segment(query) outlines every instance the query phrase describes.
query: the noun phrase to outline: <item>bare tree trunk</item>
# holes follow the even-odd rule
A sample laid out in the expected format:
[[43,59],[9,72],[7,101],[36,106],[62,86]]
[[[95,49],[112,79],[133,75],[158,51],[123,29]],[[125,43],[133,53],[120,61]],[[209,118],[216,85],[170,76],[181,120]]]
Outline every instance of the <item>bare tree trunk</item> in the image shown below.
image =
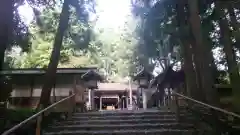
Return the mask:
[[197,88],[196,93],[199,93],[197,99],[201,101],[206,101],[205,90],[204,92],[202,87],[201,80],[201,73],[200,69],[197,65],[196,51],[198,50],[194,50],[197,48],[192,47],[196,45],[193,35],[190,33],[192,33],[190,29],[189,41],[190,43],[190,51],[192,51],[192,59],[191,59],[193,62],[193,67],[196,74],[195,73],[196,77],[196,86]]
[[[10,43],[12,35],[13,29],[12,31],[13,19],[14,1],[12,0],[1,0],[0,5],[0,71],[2,71],[4,63],[5,53],[5,51],[7,47]],[[0,95],[6,95],[3,93],[7,91],[3,91],[2,88],[4,84],[4,78],[1,74],[0,77]]]
[[72,0],[65,0],[63,4],[62,11],[60,17],[59,24],[55,38],[54,44],[50,60],[47,71],[46,72],[44,86],[43,84],[40,101],[39,107],[41,104],[43,107],[47,107],[49,105],[50,101],[51,91],[53,86],[56,79],[56,72],[58,64],[60,57],[60,52],[62,44],[62,41],[64,36],[64,32],[67,30],[69,19],[70,14],[69,9],[70,1]]
[[0,5],[0,71],[2,70],[4,62],[5,51],[7,47],[10,43],[13,30],[11,29],[13,29],[12,24],[13,26],[13,19],[14,1],[12,0],[1,0]]
[[208,62],[210,66],[212,71],[213,79],[214,84],[218,83],[218,74],[217,67],[215,63],[215,60],[214,59],[212,50],[214,46],[214,44],[212,40],[209,35],[210,31],[211,33],[211,28],[210,30],[208,26],[211,22],[212,23],[210,19],[210,21],[208,20],[204,20],[203,25],[203,34],[204,44],[206,45],[207,59],[206,59]]
[[234,106],[238,111],[240,108],[238,104],[240,100],[240,86],[239,82],[240,80],[239,71],[236,60],[236,56],[235,52],[233,48],[231,37],[231,32],[228,25],[228,21],[224,12],[224,8],[225,9],[221,2],[216,2],[216,9],[219,17],[219,21],[221,36],[221,41],[224,46],[224,51],[226,56],[228,67],[228,72],[230,77],[230,81],[232,86],[234,101]]
[[218,105],[218,98],[216,89],[214,87],[213,78],[211,69],[210,64],[208,61],[205,60],[209,59],[206,57],[208,56],[206,47],[203,43],[203,38],[201,28],[201,22],[199,14],[198,5],[198,0],[188,0],[189,10],[190,14],[190,18],[189,18],[192,31],[193,35],[195,39],[196,43],[193,47],[195,51],[196,57],[196,66],[200,68],[199,69],[201,74],[201,83],[200,83],[206,95],[207,102],[214,105]]
[[199,90],[197,83],[197,79],[196,72],[193,66],[193,62],[191,58],[192,58],[192,52],[190,46],[191,45],[187,42],[183,42],[183,48],[184,52],[183,50],[184,64],[184,70],[186,77],[186,85],[188,94],[194,98],[198,100],[202,100],[204,97],[204,93],[201,93],[203,92]]
[[189,37],[189,33],[190,31],[185,29],[186,25],[187,26],[186,22],[187,22],[186,16],[187,18],[186,12],[185,14],[184,9],[186,5],[186,0],[178,0],[177,7],[177,17],[179,30],[179,34],[181,43],[181,49],[183,53],[184,63],[184,69],[186,80],[186,85],[188,96],[198,99],[199,94],[196,94],[197,90],[198,90],[197,87],[196,81],[197,83],[196,77],[196,73],[193,66],[192,55],[193,55],[191,49],[190,44],[188,39]]

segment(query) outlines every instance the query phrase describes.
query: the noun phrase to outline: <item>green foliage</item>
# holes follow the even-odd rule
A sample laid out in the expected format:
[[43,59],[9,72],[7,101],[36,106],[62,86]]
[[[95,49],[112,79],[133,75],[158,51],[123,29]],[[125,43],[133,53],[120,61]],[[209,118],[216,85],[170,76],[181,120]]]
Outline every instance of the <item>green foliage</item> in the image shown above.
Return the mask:
[[[29,27],[31,32],[33,36],[31,40],[32,46],[32,47],[29,53],[25,53],[21,54],[21,57],[16,58],[15,63],[13,67],[18,68],[46,68],[48,65],[50,57],[50,55],[52,51],[52,46],[54,39],[55,34],[56,32],[56,28],[58,24],[59,16],[60,12],[55,7],[54,9],[50,8],[51,9],[47,8],[42,11],[41,15],[38,16],[39,22],[41,22],[41,25],[37,25],[36,23],[31,24]],[[71,59],[75,57],[74,51],[80,47],[81,46],[87,46],[83,43],[86,42],[85,38],[83,37],[85,41],[79,41],[75,40],[78,39],[87,33],[88,33],[88,29],[87,26],[82,23],[75,18],[77,17],[71,16],[69,29],[63,42],[63,46],[60,54],[61,56],[59,64],[60,67],[70,67],[83,66],[82,63],[72,65],[70,65],[72,60]]]
[[30,40],[31,36],[31,34],[29,31],[28,26],[24,23],[18,10],[18,8],[26,3],[30,4],[33,9],[37,9],[34,7],[44,6],[51,7],[56,4],[55,3],[54,0],[25,0],[27,1],[22,0],[18,0],[16,1],[12,1],[14,6],[13,9],[13,21],[11,22],[12,24],[13,29],[12,34],[11,40],[7,47],[8,51],[14,46],[19,46],[21,47],[23,51],[29,51],[31,44]]
[[96,29],[95,40],[91,42],[89,51],[91,55],[91,59],[97,64],[101,72],[106,75],[108,80],[117,81],[124,81],[124,78],[130,75],[130,73],[136,72],[136,68],[138,64],[136,56],[137,38],[135,34],[134,36],[134,31],[136,27],[137,22],[131,17],[129,17],[123,28],[119,28],[118,31],[114,31],[114,30],[110,28],[106,28],[100,29],[102,28]]
[[36,113],[36,110],[34,109],[23,108],[20,108],[16,109],[11,109],[7,110],[8,118],[10,118],[12,120],[19,122],[23,120]]
[[[181,50],[173,51],[176,46],[178,49],[180,44],[179,39],[176,17],[176,0],[159,1],[155,1],[150,0],[146,1],[139,0],[132,4],[133,13],[137,16],[129,16],[124,28],[119,29],[118,33],[110,28],[99,28],[97,22],[88,23],[82,22],[74,8],[71,9],[71,13],[69,27],[65,35],[61,52],[61,57],[58,67],[73,67],[94,66],[98,66],[100,70],[110,79],[119,80],[129,75],[129,73],[136,72],[140,65],[149,65],[149,58],[153,59],[161,57],[165,57],[170,53],[173,60],[177,57],[181,60]],[[6,59],[10,67],[21,68],[46,67],[49,62],[49,58],[52,49],[52,45],[56,31],[56,26],[58,25],[60,10],[59,6],[56,6],[53,1],[45,2],[39,2],[28,0],[28,2],[35,10],[36,5],[44,5],[53,8],[43,8],[43,11],[34,10],[36,17],[36,22],[32,24],[28,29],[32,35],[30,39],[32,46],[29,53],[21,53],[19,57],[10,53]],[[200,14],[202,18],[202,26],[206,45],[211,48],[215,48],[220,46],[219,39],[219,31],[216,24],[217,17],[214,8],[211,4],[215,1],[209,1],[205,0],[199,2]],[[226,64],[223,57],[221,55],[221,61],[214,61],[219,65]]]
[[[86,24],[86,23],[80,21],[77,16],[76,12],[72,7],[69,25],[63,41],[63,46],[61,50],[61,56],[58,67],[62,67],[66,68],[96,66],[108,77],[106,78],[116,81],[120,81],[127,76],[132,72],[136,72],[136,68],[138,64],[136,47],[138,41],[137,36],[135,33],[136,25],[138,25],[138,21],[135,21],[135,18],[129,17],[123,28],[122,28],[117,32],[109,28],[104,28],[98,29],[98,24],[94,22]],[[58,24],[60,11],[57,7],[53,8],[45,8],[38,14],[36,22],[33,22],[29,27],[30,32],[34,36],[30,39],[32,46],[29,52],[25,53],[22,52],[17,55],[13,51],[7,55],[7,60],[12,68],[46,68],[49,62],[49,58],[52,50],[52,46],[54,38],[56,32],[56,28]]]
[[[28,118],[36,113],[36,110],[34,109],[20,108],[16,108],[18,109],[10,109],[4,110],[5,114],[5,121],[0,121],[0,133],[1,133],[6,130],[10,128],[19,123]],[[31,130],[31,128],[27,129],[26,128],[28,127],[24,127],[26,131],[27,130]],[[29,122],[28,125],[29,127]]]

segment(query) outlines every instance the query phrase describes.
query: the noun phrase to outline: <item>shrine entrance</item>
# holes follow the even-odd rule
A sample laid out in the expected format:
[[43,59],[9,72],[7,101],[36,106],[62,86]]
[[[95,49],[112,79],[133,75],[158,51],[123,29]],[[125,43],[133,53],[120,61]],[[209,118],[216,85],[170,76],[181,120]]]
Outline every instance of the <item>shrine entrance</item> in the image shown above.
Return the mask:
[[[99,83],[98,85],[98,89],[95,89],[93,95],[95,96],[89,96],[89,93],[85,92],[87,99],[85,100],[89,100],[89,98],[93,97],[94,97],[93,103],[94,105],[94,110],[108,110],[123,109],[128,107],[130,99],[128,95],[130,90],[126,89],[130,86],[128,84],[120,83]],[[132,96],[136,99],[137,86],[133,84],[132,85]],[[127,100],[128,98],[129,100],[129,101]]]
[[102,110],[114,110],[118,108],[118,98],[102,98]]

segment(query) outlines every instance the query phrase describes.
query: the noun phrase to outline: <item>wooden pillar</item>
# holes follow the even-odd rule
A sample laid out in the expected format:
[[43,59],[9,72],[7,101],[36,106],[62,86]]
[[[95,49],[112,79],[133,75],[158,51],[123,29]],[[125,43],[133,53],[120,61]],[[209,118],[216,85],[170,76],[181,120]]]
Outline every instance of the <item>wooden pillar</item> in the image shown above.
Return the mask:
[[122,96],[121,103],[121,109],[124,109],[126,105],[126,96],[124,96],[123,98]]
[[54,82],[53,91],[53,102],[56,102],[56,81]]
[[129,96],[127,95],[125,99],[126,101],[126,108],[128,108],[129,102],[128,98],[129,100]]
[[[69,98],[69,102],[68,100],[69,104],[68,117],[68,119],[71,119],[72,114],[74,110],[74,98],[73,96],[70,100]],[[69,91],[69,96],[73,95],[73,91]]]
[[31,82],[30,87],[30,94],[29,105],[32,105],[32,100],[34,87],[35,81],[34,82],[35,78],[36,77],[31,77],[31,81],[29,82]]
[[138,88],[137,91],[137,106],[140,107],[141,102],[140,102],[142,90],[142,88]]

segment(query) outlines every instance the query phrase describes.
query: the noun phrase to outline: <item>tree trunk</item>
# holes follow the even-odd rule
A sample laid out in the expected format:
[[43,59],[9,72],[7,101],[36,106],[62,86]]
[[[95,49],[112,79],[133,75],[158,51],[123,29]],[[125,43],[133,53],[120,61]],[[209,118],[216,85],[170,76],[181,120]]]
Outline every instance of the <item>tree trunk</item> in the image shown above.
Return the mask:
[[206,97],[207,101],[209,104],[218,105],[217,91],[214,89],[213,78],[211,69],[210,64],[208,61],[205,60],[209,59],[207,57],[208,55],[206,47],[203,43],[203,38],[201,28],[201,22],[198,9],[198,0],[188,0],[189,10],[190,16],[189,21],[190,19],[190,24],[194,38],[195,38],[196,44],[193,45],[194,51],[195,49],[196,59],[196,65],[199,69],[201,74],[201,83],[200,83],[204,92],[206,93]]
[[233,101],[235,109],[239,110],[240,108],[238,104],[240,100],[240,86],[239,82],[240,80],[239,71],[236,60],[236,56],[235,52],[233,48],[231,37],[231,32],[229,28],[228,21],[224,12],[224,8],[225,9],[221,2],[216,2],[216,9],[219,17],[219,21],[221,36],[221,41],[224,46],[224,49],[223,49],[225,53],[228,66],[228,72],[230,77],[230,81],[232,86],[234,102]]
[[[197,97],[198,100],[202,101],[206,101],[205,91],[204,93],[201,83],[201,72],[199,67],[195,65],[197,65],[196,51],[198,50],[194,50],[197,48],[194,48],[195,44],[196,44],[193,36],[192,33],[191,28],[189,34],[189,40],[188,40],[190,44],[190,50],[192,53],[192,59],[191,59],[193,62],[193,67],[195,71],[196,75],[195,73],[196,77],[196,86],[197,84],[196,88],[197,86],[196,94],[200,96]],[[201,93],[202,94],[197,94],[197,93]]]
[[64,33],[66,30],[68,26],[69,18],[70,14],[69,9],[70,9],[69,4],[70,6],[70,0],[65,0],[63,4],[62,11],[60,15],[59,25],[57,31],[55,38],[54,44],[50,60],[47,71],[46,72],[44,86],[43,84],[41,95],[39,106],[46,107],[49,105],[50,101],[51,91],[55,81],[56,77],[56,72],[58,64],[60,57],[60,52],[62,44],[63,36],[64,38]]
[[32,100],[33,96],[34,86],[35,80],[34,82],[35,78],[33,77],[31,77],[29,83],[30,81],[30,97],[28,103],[29,106],[33,105],[32,104],[33,98]]
[[14,1],[12,0],[1,0],[0,9],[0,71],[2,70],[4,62],[5,51],[7,47],[10,43],[13,30],[13,26],[12,28],[13,22],[13,17],[14,5]]
[[185,29],[187,25],[187,21],[186,16],[187,18],[186,12],[185,14],[184,9],[186,5],[186,0],[178,0],[177,7],[177,18],[179,30],[179,34],[181,43],[181,49],[183,53],[184,63],[184,69],[186,80],[186,85],[188,96],[198,99],[198,97],[196,93],[197,89],[196,78],[196,73],[193,66],[192,55],[190,44],[188,41],[189,30]]
[[210,30],[207,25],[210,25],[208,24],[212,22],[210,21],[207,22],[206,21],[203,27],[203,34],[204,44],[206,44],[207,54],[207,58],[209,58],[205,60],[208,60],[208,64],[209,62],[211,66],[210,66],[212,70],[213,79],[214,85],[217,81],[217,77],[218,79],[217,72],[217,67],[215,63],[212,51],[213,47],[213,43],[211,37],[210,39],[209,33],[211,32],[211,28]]
[[182,46],[184,61],[184,70],[186,78],[186,85],[189,96],[193,97],[193,98],[201,101],[204,100],[204,95],[203,91],[201,91],[197,82],[197,75],[195,70],[193,66],[193,62],[194,63],[192,58],[193,52],[191,48],[191,46],[189,42],[186,39],[182,41]]

